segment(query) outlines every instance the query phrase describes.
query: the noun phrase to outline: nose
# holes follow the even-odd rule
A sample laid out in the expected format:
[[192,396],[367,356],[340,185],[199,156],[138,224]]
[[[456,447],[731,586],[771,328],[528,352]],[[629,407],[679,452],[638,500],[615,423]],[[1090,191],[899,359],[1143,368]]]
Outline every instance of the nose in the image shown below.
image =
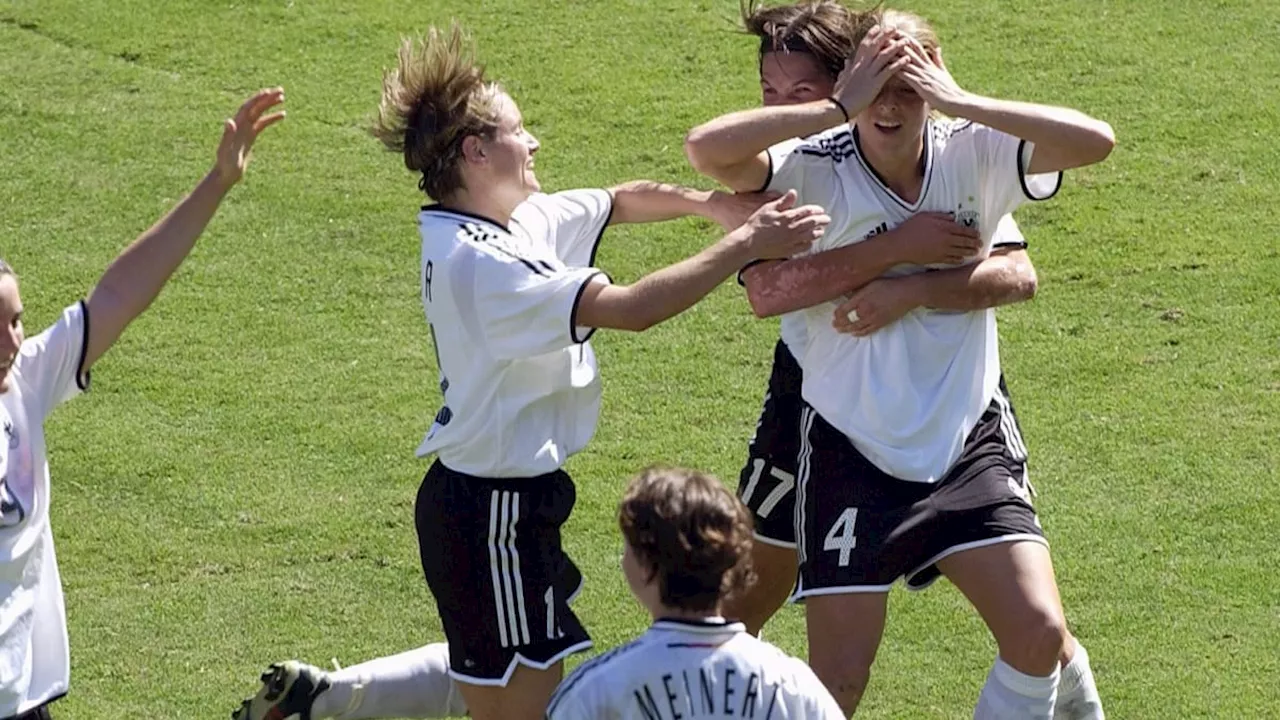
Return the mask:
[[529,148],[530,154],[535,153],[540,147],[540,143],[536,137],[530,132],[526,131],[526,142]]

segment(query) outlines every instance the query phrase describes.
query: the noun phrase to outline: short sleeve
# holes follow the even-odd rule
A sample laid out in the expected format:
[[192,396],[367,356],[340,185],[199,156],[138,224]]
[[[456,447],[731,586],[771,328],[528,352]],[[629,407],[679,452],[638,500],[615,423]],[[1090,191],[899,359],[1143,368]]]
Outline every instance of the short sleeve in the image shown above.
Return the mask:
[[763,190],[784,193],[789,190],[796,190],[799,204],[815,204],[828,209],[839,195],[839,181],[836,168],[837,160],[851,154],[853,149],[852,135],[845,128],[801,139],[792,139],[768,148],[769,176]]
[[977,160],[984,202],[984,212],[1003,217],[1027,200],[1036,201],[1048,200],[1056,194],[1062,182],[1062,172],[1028,175],[1027,170],[1034,151],[1034,144],[981,124],[969,123],[960,132],[960,137],[966,136],[973,145]]
[[512,216],[513,224],[525,232],[532,241],[544,243],[553,248],[557,256],[567,265],[578,267],[594,266],[596,251],[613,212],[613,198],[608,191],[600,189],[579,189],[550,194],[535,194],[517,207]]
[[456,274],[450,285],[456,294],[455,305],[463,313],[472,332],[494,357],[505,359],[529,358],[586,342],[595,330],[577,326],[577,309],[589,282],[609,282],[608,276],[596,268],[556,268],[548,262],[511,255],[493,254],[472,250],[451,266]]
[[1025,249],[1028,245],[1012,215],[1004,215],[998,223],[992,239],[992,249]]
[[46,415],[58,405],[88,389],[90,374],[80,372],[87,348],[89,321],[87,306],[82,300],[64,310],[58,321],[38,335],[27,339],[22,344],[14,366]]

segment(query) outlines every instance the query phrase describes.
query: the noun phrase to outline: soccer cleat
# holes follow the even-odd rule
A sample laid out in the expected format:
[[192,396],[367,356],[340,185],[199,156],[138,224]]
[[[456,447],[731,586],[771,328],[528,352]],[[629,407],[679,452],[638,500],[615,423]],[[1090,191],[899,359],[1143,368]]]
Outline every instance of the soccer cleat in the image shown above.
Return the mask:
[[245,700],[239,708],[231,714],[232,720],[312,720],[311,709],[316,697],[329,688],[330,684],[324,672],[315,667],[292,660],[271,665],[261,676],[262,687],[256,696]]

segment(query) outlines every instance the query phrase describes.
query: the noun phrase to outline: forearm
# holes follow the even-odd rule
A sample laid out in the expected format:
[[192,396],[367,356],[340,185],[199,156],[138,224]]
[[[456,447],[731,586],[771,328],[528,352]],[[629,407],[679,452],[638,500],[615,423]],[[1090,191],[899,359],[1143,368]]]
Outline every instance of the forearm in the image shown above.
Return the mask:
[[1106,158],[1115,146],[1114,132],[1109,124],[1073,109],[968,95],[954,114],[1033,143],[1035,150],[1029,169],[1030,173],[1043,173],[1064,170],[1096,163]]
[[891,234],[883,234],[858,243],[799,258],[778,262],[761,263],[748,268],[742,275],[753,312],[759,317],[771,317],[833,301],[870,282],[901,261],[896,255]]
[[703,191],[647,180],[636,180],[616,186],[610,190],[613,197],[613,211],[610,217],[610,224],[661,222],[693,215],[711,219],[709,209],[713,195],[712,191]]
[[1023,251],[1012,254],[993,255],[980,262],[962,267],[923,273],[902,279],[914,283],[913,294],[918,300],[917,306],[940,310],[963,311],[976,311],[1029,300],[1035,295],[1037,288],[1037,277],[1033,267]]
[[217,209],[230,187],[213,172],[203,178],[193,191],[160,220],[132,243],[111,263],[91,293],[88,301],[91,317],[91,332],[84,364],[86,368],[112,345],[126,327],[152,303],[173,273],[186,258]]
[[750,259],[742,233],[735,231],[696,255],[652,273],[626,287],[607,286],[600,289],[579,306],[579,323],[587,326],[642,331],[687,310],[708,294]]
[[[797,105],[764,107],[724,115],[692,129],[685,138],[685,152],[691,164],[698,172],[728,183],[739,178],[741,168],[756,161],[760,155],[774,145],[793,138],[809,136],[845,122],[844,114],[834,103],[827,101],[816,101]],[[730,184],[736,190],[754,190],[759,188],[740,187]]]

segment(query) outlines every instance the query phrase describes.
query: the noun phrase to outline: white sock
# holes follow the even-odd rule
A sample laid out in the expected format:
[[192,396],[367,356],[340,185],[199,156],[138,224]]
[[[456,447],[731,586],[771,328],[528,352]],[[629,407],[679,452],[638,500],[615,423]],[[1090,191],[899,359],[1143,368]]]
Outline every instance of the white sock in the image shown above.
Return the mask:
[[445,718],[466,716],[466,705],[453,679],[448,674],[448,646],[442,642],[392,656],[379,658],[326,674],[332,686],[316,699],[312,708],[312,717],[316,720],[331,718],[338,720],[366,720],[374,718]]
[[998,657],[979,696],[974,713],[975,720],[1052,720],[1054,702],[1059,676],[1059,670],[1056,664],[1051,675],[1046,677],[1036,677],[1019,672]]
[[1100,698],[1085,648],[1077,641],[1071,661],[1061,671],[1057,698],[1054,708],[1054,720],[1105,720]]

